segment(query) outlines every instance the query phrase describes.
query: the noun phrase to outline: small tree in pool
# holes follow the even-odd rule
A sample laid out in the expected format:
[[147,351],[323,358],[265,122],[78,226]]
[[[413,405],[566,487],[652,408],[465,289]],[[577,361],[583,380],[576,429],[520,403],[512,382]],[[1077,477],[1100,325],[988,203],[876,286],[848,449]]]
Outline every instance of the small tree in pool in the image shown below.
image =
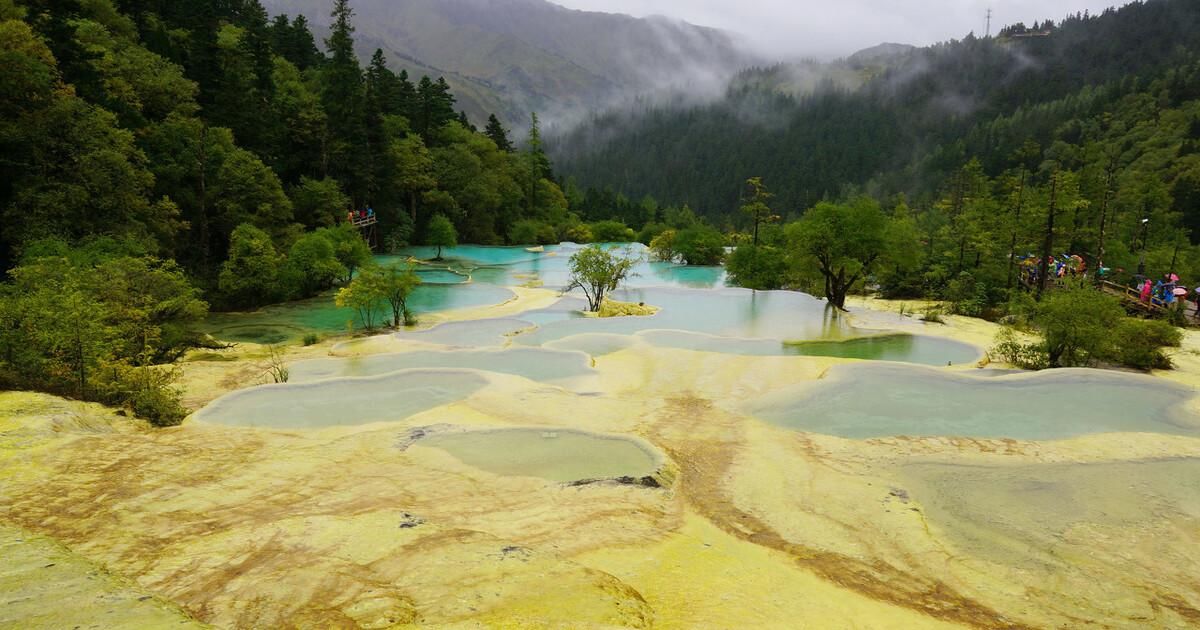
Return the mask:
[[368,330],[374,329],[376,315],[381,313],[383,298],[378,288],[378,283],[372,280],[375,276],[374,269],[364,271],[347,285],[338,290],[335,296],[335,304],[340,308],[350,308],[355,311],[364,328]]
[[457,244],[457,232],[452,222],[445,215],[438,214],[431,219],[427,230],[427,238],[428,244],[437,247],[437,253],[434,260],[442,260],[442,249],[445,247],[455,247]]
[[406,325],[411,325],[415,323],[415,319],[407,306],[407,301],[411,293],[423,282],[415,271],[414,267],[411,265],[403,269],[395,266],[384,268],[373,268],[371,274],[372,285],[391,308],[392,314],[393,327],[399,328],[402,322]]
[[582,289],[588,302],[589,311],[598,312],[605,296],[611,291],[616,289],[630,274],[636,260],[615,254],[594,245],[583,249],[571,256],[569,263],[571,282],[566,291],[576,288]]
[[875,264],[888,255],[889,237],[889,220],[874,200],[859,198],[844,204],[822,203],[807,211],[800,220],[788,226],[787,235],[793,252],[799,260],[798,272],[803,273],[815,268],[824,281],[824,294],[831,305],[844,310],[847,293],[858,283],[869,276]]

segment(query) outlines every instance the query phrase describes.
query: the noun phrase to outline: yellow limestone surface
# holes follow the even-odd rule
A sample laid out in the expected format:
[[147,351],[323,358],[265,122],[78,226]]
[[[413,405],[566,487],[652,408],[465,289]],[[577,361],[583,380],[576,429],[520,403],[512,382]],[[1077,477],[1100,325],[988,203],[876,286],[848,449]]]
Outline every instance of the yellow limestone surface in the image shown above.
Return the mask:
[[[222,627],[671,628],[1043,628],[1189,628],[1200,621],[1200,439],[1148,434],[1098,435],[1054,442],[944,438],[850,440],[786,430],[743,415],[743,405],[780,388],[818,381],[839,359],[812,357],[747,357],[650,347],[640,342],[594,361],[598,376],[584,393],[508,377],[489,377],[489,385],[468,398],[394,423],[307,430],[263,430],[189,422],[175,429],[153,430],[94,406],[26,393],[0,393],[0,522],[21,557],[38,557],[51,537],[78,564],[71,580],[101,567],[114,580],[97,586],[104,593],[146,593],[150,601],[111,600],[132,624],[150,608]],[[578,486],[487,473],[411,438],[410,430],[446,425],[462,429],[508,427],[568,428],[644,438],[664,456],[656,488],[606,482]],[[5,575],[18,594],[59,593],[57,600],[23,599],[22,627],[71,627],[67,610],[99,610],[94,591],[61,587],[63,578],[22,570]],[[186,370],[187,399],[196,405],[248,384],[259,357],[248,347],[230,361],[196,361]],[[946,325],[902,324],[906,328],[989,346],[994,326],[948,317]],[[1189,336],[1171,379],[1199,383],[1198,340]],[[330,353],[325,345],[293,351],[288,360]],[[473,316],[496,317],[508,312],[488,306]]]

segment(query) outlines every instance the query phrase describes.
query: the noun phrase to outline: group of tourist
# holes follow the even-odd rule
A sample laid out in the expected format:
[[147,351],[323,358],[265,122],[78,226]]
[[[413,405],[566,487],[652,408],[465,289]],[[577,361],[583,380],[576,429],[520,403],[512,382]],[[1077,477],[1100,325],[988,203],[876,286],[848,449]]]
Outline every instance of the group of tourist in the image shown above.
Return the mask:
[[[1063,254],[1059,256],[1052,256],[1047,265],[1047,275],[1049,279],[1087,278],[1088,267],[1084,258],[1078,255]],[[1040,277],[1042,259],[1031,254],[1020,258],[1021,271],[1023,280],[1029,286],[1037,284]],[[1105,273],[1108,269],[1101,269],[1101,274]]]
[[376,218],[373,208],[366,208],[368,209],[355,211],[353,210],[348,211],[346,216],[347,222],[353,224],[357,222],[365,221]]
[[1173,273],[1167,273],[1160,280],[1154,281],[1148,277],[1134,276],[1134,285],[1138,290],[1140,300],[1144,303],[1165,308],[1177,308],[1186,309],[1190,305],[1196,309],[1193,316],[1200,320],[1200,287],[1196,287],[1193,291],[1189,292],[1188,288],[1180,284],[1180,277]]

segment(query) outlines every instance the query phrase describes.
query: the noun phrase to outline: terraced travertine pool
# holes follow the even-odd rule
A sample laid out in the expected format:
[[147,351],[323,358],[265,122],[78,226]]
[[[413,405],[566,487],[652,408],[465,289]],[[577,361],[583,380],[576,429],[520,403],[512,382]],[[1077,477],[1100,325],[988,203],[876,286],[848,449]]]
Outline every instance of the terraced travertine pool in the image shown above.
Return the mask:
[[536,477],[554,482],[568,482],[624,478],[641,478],[653,475],[661,465],[660,458],[648,447],[633,439],[560,429],[520,428],[441,433],[424,438],[416,443],[419,447],[440,449],[469,465],[498,475]]
[[746,406],[752,415],[792,429],[859,439],[892,436],[943,436],[1032,440],[1053,440],[1098,433],[1137,432],[1200,436],[1200,418],[1185,407],[1194,396],[1193,390],[1154,377],[1089,370],[1067,370],[978,378],[962,374],[876,364],[835,367],[825,381],[775,393]]
[[[1009,372],[1001,365],[979,370],[997,327],[955,316],[937,326],[880,310],[839,313],[806,294],[726,288],[723,270],[644,262],[617,298],[659,307],[653,316],[607,319],[581,316],[578,296],[559,294],[572,244],[532,252],[521,248],[457,248],[421,268],[429,283],[420,328],[299,347],[303,333],[343,331],[346,317],[326,298],[243,314],[215,315],[210,328],[227,340],[280,342],[291,383],[260,385],[264,350],[245,342],[220,361],[201,356],[183,364],[183,385],[194,400],[212,400],[180,427],[162,432],[139,428],[113,413],[61,399],[0,392],[0,515],[24,531],[64,541],[82,560],[138,583],[111,591],[146,593],[219,627],[510,627],[1185,628],[1200,621],[1198,494],[1200,335],[1190,333],[1171,378],[1093,370]],[[62,596],[64,607],[87,608],[74,590]]]

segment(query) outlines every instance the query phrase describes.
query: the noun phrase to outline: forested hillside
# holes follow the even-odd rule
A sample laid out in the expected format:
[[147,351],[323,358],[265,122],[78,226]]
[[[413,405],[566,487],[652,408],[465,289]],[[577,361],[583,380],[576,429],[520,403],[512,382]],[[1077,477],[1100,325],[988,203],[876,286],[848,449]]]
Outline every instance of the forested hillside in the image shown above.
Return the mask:
[[[508,125],[526,127],[529,111],[537,111],[554,121],[574,119],[628,99],[673,88],[693,92],[704,86],[718,91],[732,73],[752,64],[756,57],[745,51],[726,33],[660,17],[636,18],[625,15],[572,10],[544,0],[361,0],[354,5],[359,18],[359,50],[365,55],[381,47],[395,67],[414,73],[444,74],[467,112],[478,123],[494,112]],[[329,23],[326,0],[265,0],[269,12],[305,15],[314,26],[324,29]]]
[[232,309],[315,295],[347,280],[371,255],[346,213],[369,211],[378,221],[384,247],[395,248],[414,239],[503,244],[521,224],[526,235],[547,225],[554,240],[577,224],[541,150],[535,118],[525,152],[516,151],[502,124],[493,119],[481,133],[464,120],[444,79],[393,74],[381,52],[363,66],[355,52],[353,7],[345,0],[330,1],[333,29],[318,43],[303,17],[270,19],[258,0],[166,2],[141,0],[0,0],[0,263],[11,281],[0,286],[0,386],[27,386],[140,407],[149,415],[177,419],[180,412],[163,388],[166,372],[142,369],[171,359],[205,340],[194,328],[210,307]]
[[273,245],[286,249],[303,231],[332,226],[351,209],[373,208],[393,242],[420,235],[433,213],[451,217],[464,241],[502,242],[511,223],[524,215],[561,219],[567,208],[542,155],[516,152],[501,126],[488,126],[488,135],[460,125],[454,97],[443,80],[393,75],[381,54],[363,68],[354,53],[352,6],[338,1],[335,13],[337,26],[327,42],[317,43],[303,18],[269,20],[259,2],[78,2],[16,3],[6,0],[4,51],[3,189],[0,196],[5,218],[0,259],[8,268],[36,238],[57,237],[72,242],[101,235],[127,240],[148,253],[178,259],[206,285],[217,278],[235,227],[246,223],[271,234]]
[[[610,113],[551,144],[560,171],[585,187],[608,187],[635,199],[650,194],[662,202],[688,204],[708,217],[728,216],[739,204],[744,179],[761,175],[777,194],[778,209],[793,216],[825,197],[836,197],[850,186],[885,196],[903,191],[916,201],[932,198],[950,173],[977,156],[989,175],[997,175],[1013,164],[1013,152],[1029,140],[1047,149],[1058,140],[1075,141],[1081,120],[1111,108],[1129,94],[1145,94],[1160,110],[1193,98],[1187,69],[1200,51],[1200,4],[1179,0],[1149,0],[1096,16],[1076,15],[1056,23],[1012,26],[991,39],[974,37],[898,54],[883,64],[857,63],[858,81],[848,80],[844,63],[831,66],[824,89],[797,93],[777,86],[795,73],[780,67],[752,70],[735,80],[725,97],[716,103],[689,107],[660,107]],[[1173,72],[1174,80],[1166,92],[1149,93],[1150,82]]]

